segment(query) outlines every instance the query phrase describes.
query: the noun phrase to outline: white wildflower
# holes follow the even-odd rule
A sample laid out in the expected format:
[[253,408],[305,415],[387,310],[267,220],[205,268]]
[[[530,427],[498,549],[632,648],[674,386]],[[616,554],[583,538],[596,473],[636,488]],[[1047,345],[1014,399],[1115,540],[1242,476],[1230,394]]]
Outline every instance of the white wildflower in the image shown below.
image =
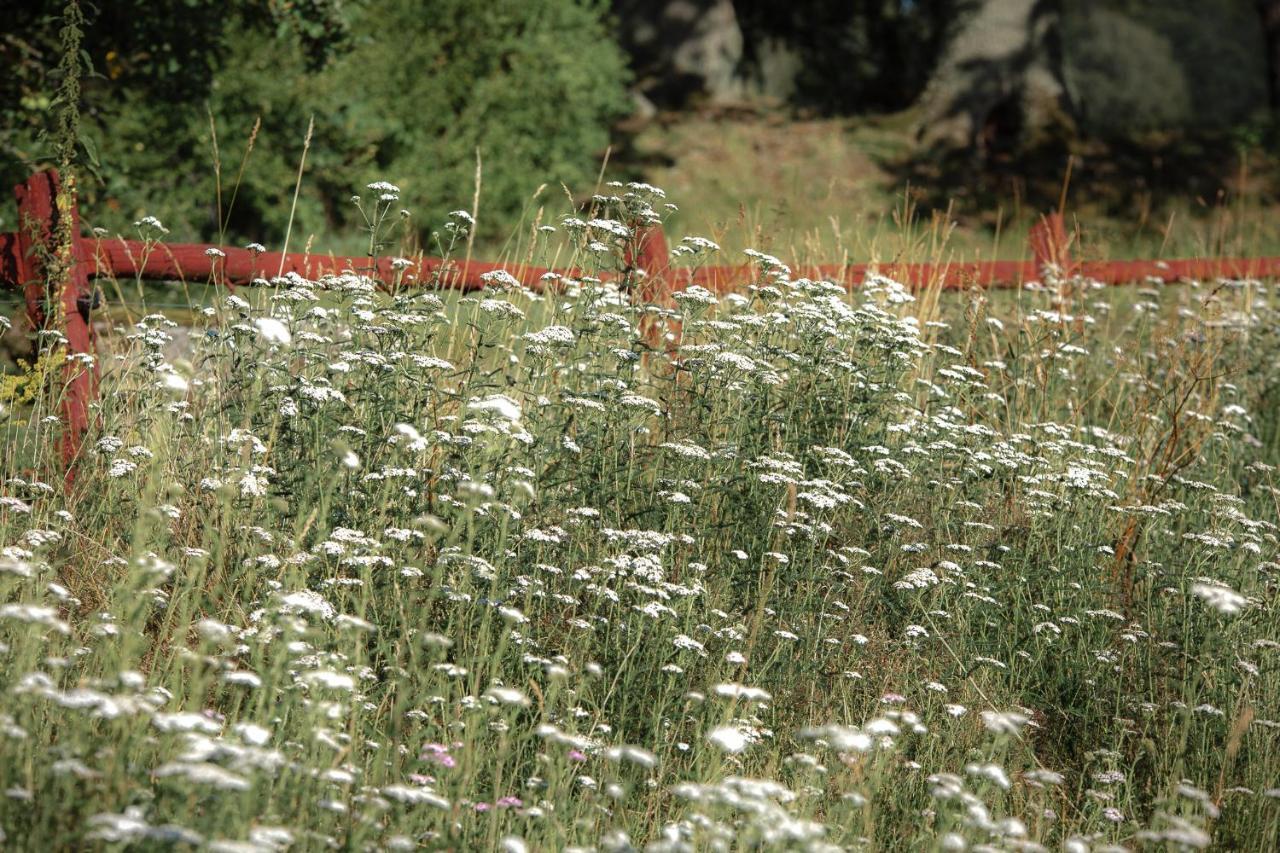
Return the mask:
[[292,342],[292,336],[286,324],[278,319],[267,317],[261,317],[256,320],[254,325],[262,339],[270,345],[288,347]]
[[1248,599],[1225,585],[1214,583],[1198,583],[1192,586],[1192,593],[1201,598],[1213,609],[1225,615],[1236,615],[1248,606]]
[[708,733],[707,740],[726,753],[735,754],[742,752],[749,744],[748,737],[736,726],[721,726]]

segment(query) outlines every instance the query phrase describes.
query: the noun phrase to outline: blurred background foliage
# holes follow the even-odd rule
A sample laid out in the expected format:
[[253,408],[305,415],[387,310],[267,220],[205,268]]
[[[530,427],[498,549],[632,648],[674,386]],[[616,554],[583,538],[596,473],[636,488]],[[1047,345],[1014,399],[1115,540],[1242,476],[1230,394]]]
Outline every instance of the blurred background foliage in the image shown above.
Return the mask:
[[[606,29],[604,6],[578,0],[496,0],[479,4],[465,0],[403,0],[262,2],[243,0],[112,0],[85,7],[88,24],[84,42],[93,77],[85,82],[81,137],[90,177],[82,182],[81,206],[88,224],[126,233],[143,213],[158,216],[176,234],[215,240],[219,232],[212,128],[216,130],[225,205],[256,122],[261,121],[229,222],[228,237],[273,242],[281,238],[310,116],[316,118],[294,233],[349,232],[356,213],[348,198],[370,181],[397,182],[424,234],[451,209],[472,206],[478,151],[483,165],[484,213],[480,227],[490,234],[505,230],[539,183],[579,185],[594,179],[609,139],[609,127],[627,108],[625,59]],[[9,22],[2,50],[8,73],[0,73],[0,159],[6,184],[16,183],[51,157],[50,127],[60,2],[22,8]]]
[[[943,210],[964,224],[999,234],[1004,209],[1040,210],[1058,200],[1068,156],[1073,158],[1075,197],[1099,215],[1146,228],[1174,207],[1200,213],[1244,195],[1263,205],[1275,204],[1280,63],[1280,0],[490,0],[84,0],[86,78],[81,105],[81,206],[87,224],[126,234],[144,213],[162,218],[176,238],[216,240],[226,225],[227,241],[276,243],[283,233],[309,118],[316,117],[294,234],[317,235],[317,247],[351,251],[358,217],[349,197],[373,179],[400,184],[415,238],[425,244],[448,210],[472,207],[478,156],[483,168],[478,236],[490,251],[528,218],[535,189],[553,209],[590,194],[607,155],[609,176],[671,183],[706,221],[675,220],[696,229],[733,218],[763,222],[748,210],[767,206],[799,232],[869,208],[888,212],[904,193],[922,210]],[[0,39],[0,179],[11,185],[51,161],[62,0],[31,0],[7,7]],[[219,217],[214,132],[226,208],[250,138],[254,145],[233,208]],[[0,230],[14,227],[11,206],[0,203]]]
[[1109,3],[1091,2],[1063,4],[1063,26],[1067,74],[1085,130],[1096,134],[1111,135],[1193,126],[1227,126],[1248,122],[1266,109],[1268,95],[1266,82],[1267,64],[1257,9],[1251,0],[1202,0],[1192,3],[1175,0],[1121,0]]

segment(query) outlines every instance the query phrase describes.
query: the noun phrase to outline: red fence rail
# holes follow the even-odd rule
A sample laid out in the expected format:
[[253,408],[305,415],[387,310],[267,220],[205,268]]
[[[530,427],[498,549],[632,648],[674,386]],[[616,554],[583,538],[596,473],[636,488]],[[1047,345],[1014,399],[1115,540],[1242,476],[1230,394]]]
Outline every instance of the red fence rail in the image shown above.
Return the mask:
[[[69,354],[64,371],[62,452],[69,476],[88,422],[89,404],[96,397],[98,378],[91,313],[95,301],[91,278],[105,275],[157,280],[207,280],[231,286],[248,285],[292,271],[308,279],[355,269],[388,284],[429,282],[441,288],[472,290],[485,287],[485,274],[503,269],[532,290],[543,290],[549,269],[527,265],[423,258],[403,269],[393,267],[392,260],[254,251],[203,244],[159,243],[82,236],[73,192],[67,209],[59,209],[60,181],[57,171],[48,169],[14,188],[20,220],[17,232],[0,233],[0,284],[23,289],[31,329],[62,334]],[[796,276],[830,279],[854,288],[875,272],[917,289],[936,286],[946,289],[1018,287],[1039,278],[1050,263],[1067,276],[1078,274],[1107,284],[1228,278],[1280,278],[1280,257],[1074,262],[1070,254],[1070,240],[1060,214],[1049,214],[1032,229],[1029,241],[1033,260],[956,263],[804,265],[792,269]],[[717,292],[730,291],[752,281],[755,270],[751,264],[673,268],[661,228],[645,233],[636,257],[628,260],[646,274],[635,298],[647,302],[667,303],[672,292],[696,284]],[[70,217],[71,253],[54,292],[49,292],[49,266],[64,217]]]

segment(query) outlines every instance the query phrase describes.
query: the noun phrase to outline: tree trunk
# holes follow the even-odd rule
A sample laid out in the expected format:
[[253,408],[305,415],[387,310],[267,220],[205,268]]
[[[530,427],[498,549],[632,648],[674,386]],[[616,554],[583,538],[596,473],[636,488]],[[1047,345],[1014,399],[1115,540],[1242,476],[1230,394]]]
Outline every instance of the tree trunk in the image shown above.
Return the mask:
[[1055,0],[980,0],[949,43],[918,105],[917,141],[926,148],[955,151],[968,150],[981,157],[996,149],[1018,148],[1074,132],[1074,123],[1062,69],[1061,12]]

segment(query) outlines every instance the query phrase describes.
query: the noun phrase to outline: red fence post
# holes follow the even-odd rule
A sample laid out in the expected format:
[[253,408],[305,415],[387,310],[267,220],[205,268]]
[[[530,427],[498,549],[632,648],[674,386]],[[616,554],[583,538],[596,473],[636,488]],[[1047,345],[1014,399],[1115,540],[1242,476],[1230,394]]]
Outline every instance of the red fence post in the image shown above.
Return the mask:
[[644,230],[639,237],[639,251],[637,256],[630,260],[630,265],[644,272],[637,294],[640,301],[645,303],[668,304],[671,293],[671,284],[669,280],[669,267],[670,259],[668,246],[662,226],[657,224]]
[[1070,242],[1061,213],[1054,212],[1042,216],[1029,233],[1028,238],[1038,274],[1043,276],[1046,269],[1052,267],[1064,278],[1073,274],[1074,270],[1069,250]]
[[[628,267],[642,274],[630,298],[636,304],[672,307],[672,289],[669,251],[662,225],[658,224],[644,229],[639,234],[634,252],[629,249],[624,260]],[[679,327],[668,329],[674,324],[670,321],[648,314],[640,319],[640,330],[642,339],[655,349],[662,346],[663,339],[669,330],[679,335]]]
[[[72,479],[72,466],[88,423],[88,404],[97,394],[98,369],[93,353],[93,332],[88,320],[94,296],[87,269],[88,258],[80,237],[80,224],[73,182],[60,208],[61,180],[56,170],[46,170],[15,187],[19,216],[16,259],[19,284],[23,287],[29,321],[37,333],[56,324],[66,340],[67,359],[63,367],[64,384],[62,403],[64,427],[61,446],[68,479]],[[56,259],[58,231],[67,217],[71,238],[70,257]],[[47,282],[50,263],[67,263],[62,282]]]

